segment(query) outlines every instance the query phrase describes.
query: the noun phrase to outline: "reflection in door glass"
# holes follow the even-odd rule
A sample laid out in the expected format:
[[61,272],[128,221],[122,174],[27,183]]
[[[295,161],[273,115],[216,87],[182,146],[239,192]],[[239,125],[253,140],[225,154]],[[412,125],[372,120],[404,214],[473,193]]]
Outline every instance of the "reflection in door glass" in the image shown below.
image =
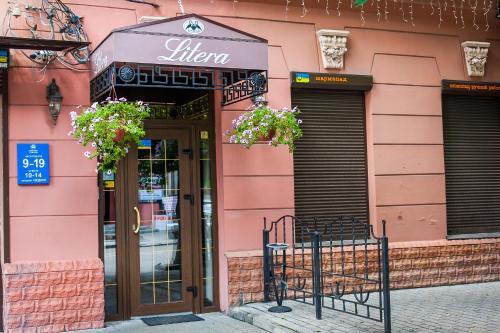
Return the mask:
[[139,245],[140,251],[140,298],[142,304],[155,304],[182,301],[182,287],[180,234],[181,222],[179,199],[179,163],[178,140],[152,140],[146,139],[141,141],[138,152],[138,195],[139,209],[141,216],[141,224]]
[[209,135],[208,131],[200,131],[200,177],[201,191],[200,195],[201,199],[202,235],[202,248],[203,270],[202,279],[203,277],[204,305],[209,306],[214,304],[214,278],[213,255],[214,250],[213,237],[213,195],[211,177],[211,168],[210,145]]
[[117,314],[117,282],[116,259],[116,213],[115,200],[116,196],[115,187],[115,174],[110,171],[102,173],[103,192],[104,198],[104,216],[103,220],[104,228],[104,262],[105,284],[105,309],[106,315],[110,315]]

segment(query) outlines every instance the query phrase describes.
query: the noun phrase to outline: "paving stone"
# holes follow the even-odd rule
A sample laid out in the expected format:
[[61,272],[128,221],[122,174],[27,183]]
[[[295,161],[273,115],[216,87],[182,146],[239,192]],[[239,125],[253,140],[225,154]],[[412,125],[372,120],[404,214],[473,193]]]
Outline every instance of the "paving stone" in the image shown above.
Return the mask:
[[[263,333],[267,332],[245,322],[233,319],[222,313],[208,313],[199,315],[205,319],[205,321],[194,322],[166,325],[152,326],[148,326],[139,319],[130,320],[128,321],[107,323],[105,328],[90,330],[78,331],[78,333],[163,333],[167,332],[184,333]],[[274,333],[292,333],[286,328],[279,328]]]
[[[402,333],[446,333],[469,332],[479,333],[494,332],[500,332],[500,282],[483,283],[391,291],[392,322],[393,332]],[[259,303],[249,304],[232,310],[228,314],[236,318],[244,318],[255,327],[268,332],[280,332],[285,328],[298,333],[310,332],[349,333],[384,333],[383,324],[375,321],[362,318],[352,315],[323,308],[322,320],[316,320],[314,306],[292,301],[285,301],[286,305],[292,308],[292,312],[279,314],[267,312],[268,308],[274,305],[273,303]],[[376,305],[378,301],[377,295],[371,294],[370,303]]]

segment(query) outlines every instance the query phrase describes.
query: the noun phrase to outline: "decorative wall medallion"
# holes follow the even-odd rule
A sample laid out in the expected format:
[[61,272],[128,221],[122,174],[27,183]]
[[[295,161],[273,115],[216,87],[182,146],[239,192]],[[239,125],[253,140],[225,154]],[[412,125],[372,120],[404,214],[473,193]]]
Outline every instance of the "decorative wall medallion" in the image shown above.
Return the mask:
[[349,35],[349,31],[333,30],[322,29],[318,31],[317,30],[317,34],[320,46],[324,68],[342,69],[344,66],[344,55],[347,51],[347,36]]
[[183,27],[186,32],[190,34],[195,35],[199,34],[204,31],[204,24],[200,21],[196,19],[188,19],[190,20],[186,20],[183,24]]
[[486,60],[487,60],[488,47],[490,46],[490,43],[486,42],[466,41],[461,44],[464,50],[465,57],[467,68],[468,76],[477,76],[481,77],[484,76]]

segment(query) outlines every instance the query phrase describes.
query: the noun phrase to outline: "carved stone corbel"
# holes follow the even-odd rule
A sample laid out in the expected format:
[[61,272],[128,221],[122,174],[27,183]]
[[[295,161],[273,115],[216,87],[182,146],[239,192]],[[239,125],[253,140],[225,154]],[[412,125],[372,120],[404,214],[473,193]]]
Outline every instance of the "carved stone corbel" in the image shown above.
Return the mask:
[[468,76],[477,76],[481,77],[484,76],[486,60],[487,60],[488,47],[491,45],[487,42],[466,41],[461,44],[463,48],[467,67]]
[[320,29],[317,33],[321,51],[323,63],[325,69],[342,69],[344,66],[344,55],[347,51],[347,37],[350,31]]

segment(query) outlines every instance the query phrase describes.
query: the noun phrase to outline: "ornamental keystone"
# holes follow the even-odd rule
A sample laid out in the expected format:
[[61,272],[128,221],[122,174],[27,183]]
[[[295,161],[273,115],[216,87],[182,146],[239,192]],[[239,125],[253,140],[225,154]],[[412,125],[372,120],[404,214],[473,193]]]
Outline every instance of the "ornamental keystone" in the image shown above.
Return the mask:
[[486,60],[487,60],[488,47],[491,46],[489,42],[466,41],[461,44],[464,50],[465,60],[466,60],[468,76],[477,76],[482,77],[484,76]]
[[347,36],[349,35],[349,31],[337,30],[332,30],[322,29],[316,32],[318,37],[323,63],[324,69],[340,69],[344,68],[344,55],[347,51]]

